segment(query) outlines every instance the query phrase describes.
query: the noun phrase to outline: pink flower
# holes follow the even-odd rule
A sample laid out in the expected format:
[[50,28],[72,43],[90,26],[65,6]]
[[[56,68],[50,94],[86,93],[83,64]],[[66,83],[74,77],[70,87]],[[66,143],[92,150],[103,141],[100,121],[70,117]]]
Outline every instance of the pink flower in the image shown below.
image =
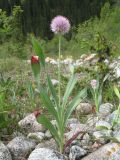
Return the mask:
[[92,88],[95,89],[97,88],[97,80],[94,79],[90,81],[92,82],[90,83]]
[[65,17],[61,16],[57,16],[52,20],[51,24],[51,28],[52,32],[54,32],[56,34],[60,34],[64,35],[64,34],[69,32],[70,28],[70,24],[69,20]]

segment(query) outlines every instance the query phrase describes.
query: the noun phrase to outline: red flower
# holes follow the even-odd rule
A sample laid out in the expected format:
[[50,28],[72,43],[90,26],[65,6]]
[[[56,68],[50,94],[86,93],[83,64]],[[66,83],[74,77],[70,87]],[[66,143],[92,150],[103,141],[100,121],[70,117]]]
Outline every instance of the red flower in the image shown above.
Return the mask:
[[39,63],[39,57],[37,56],[32,56],[31,59],[31,63],[35,64],[38,63]]

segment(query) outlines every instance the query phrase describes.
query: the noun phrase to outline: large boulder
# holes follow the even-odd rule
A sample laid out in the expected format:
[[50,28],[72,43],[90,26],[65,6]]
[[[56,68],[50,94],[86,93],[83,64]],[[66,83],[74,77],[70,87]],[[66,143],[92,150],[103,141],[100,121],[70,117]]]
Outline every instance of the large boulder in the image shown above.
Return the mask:
[[12,160],[12,159],[11,155],[7,147],[1,142],[0,143],[0,160]]
[[20,160],[25,157],[35,148],[36,144],[35,142],[24,137],[17,137],[15,138],[11,141],[9,142],[7,146],[12,156],[13,160]]

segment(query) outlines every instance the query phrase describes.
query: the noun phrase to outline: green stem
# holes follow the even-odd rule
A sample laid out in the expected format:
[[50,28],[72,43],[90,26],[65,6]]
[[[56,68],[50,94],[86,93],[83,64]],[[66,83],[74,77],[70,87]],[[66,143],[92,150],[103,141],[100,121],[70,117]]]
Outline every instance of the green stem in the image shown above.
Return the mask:
[[59,86],[58,91],[59,101],[59,105],[60,107],[61,97],[61,80],[60,73],[61,75],[60,71],[61,73],[60,66],[61,68],[60,64],[61,52],[61,36],[59,36],[59,51],[58,60],[59,58],[58,67],[58,74]]

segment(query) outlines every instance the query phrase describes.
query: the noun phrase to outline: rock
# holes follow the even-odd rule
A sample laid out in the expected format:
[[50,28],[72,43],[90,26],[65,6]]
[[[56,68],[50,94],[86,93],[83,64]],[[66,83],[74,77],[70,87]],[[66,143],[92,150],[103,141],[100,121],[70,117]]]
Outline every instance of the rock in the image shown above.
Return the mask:
[[87,103],[80,103],[76,108],[76,113],[79,114],[87,114],[85,115],[92,113],[93,106],[91,104]]
[[53,150],[45,148],[37,148],[39,149],[35,149],[30,155],[28,159],[29,160],[65,160],[65,157],[57,152],[56,152]]
[[111,70],[112,74],[112,78],[113,80],[116,79],[120,78],[120,60],[118,58],[117,60],[113,60],[113,61],[109,66],[109,67]]
[[108,138],[112,136],[112,131],[110,130],[104,130],[100,131],[97,131],[93,133],[93,136],[95,139],[96,140],[103,144],[108,141]]
[[11,155],[7,147],[1,142],[0,143],[0,160],[12,160],[12,159]]
[[57,145],[54,139],[53,138],[51,139],[38,144],[36,147],[37,148],[46,148],[55,150],[59,150],[58,149]]
[[87,156],[81,159],[82,160],[119,160],[120,158],[120,144],[118,143],[109,143],[105,145],[100,148],[94,152],[93,152]]
[[35,148],[36,144],[35,142],[24,137],[17,137],[15,138],[11,141],[9,142],[7,146],[9,150],[11,153],[13,159],[16,160],[21,160],[22,157],[26,157],[26,154],[27,156],[30,152],[31,151]]
[[115,120],[115,116],[117,112],[115,111],[113,112],[105,118],[105,122],[106,121],[112,125],[113,121]]
[[95,117],[93,114],[89,116],[87,121],[86,123],[87,127],[91,130],[92,133],[95,129],[95,126],[98,120],[98,117]]
[[69,126],[71,124],[80,124],[79,120],[75,118],[71,118],[67,120],[67,126]]
[[69,159],[71,160],[75,160],[79,159],[87,154],[87,151],[80,147],[75,145],[76,146],[72,146],[70,150]]
[[113,105],[109,103],[105,103],[101,105],[100,104],[99,113],[100,118],[101,117],[105,117],[109,115],[113,110]]
[[86,133],[83,137],[83,139],[81,141],[82,146],[85,146],[89,145],[90,139],[90,137],[88,133]]
[[52,81],[53,86],[55,86],[59,84],[59,81],[55,79],[50,80]]
[[84,124],[70,124],[68,129],[71,130],[63,135],[65,135],[65,137],[66,141],[72,138],[75,134],[79,133],[78,137],[75,139],[81,139],[81,137],[83,133],[83,132],[87,132],[88,129],[86,125]]
[[91,55],[87,55],[87,57],[83,60],[86,61],[92,61],[96,56],[96,54],[89,54]]
[[27,116],[18,123],[18,124],[20,127],[21,128],[26,132],[28,133],[39,132],[44,132],[45,130],[45,128],[43,127],[44,126],[38,123],[34,114],[35,113],[31,114]]
[[106,129],[110,130],[112,127],[113,126],[109,123],[105,121],[98,121],[96,124],[96,129],[99,130]]
[[45,133],[45,137],[48,139],[51,139],[52,137],[52,136],[49,130],[48,129]]
[[[115,139],[116,140],[120,143],[120,130],[119,131],[115,131],[113,134],[115,135],[113,136]],[[120,129],[120,128],[119,127],[119,129]]]
[[75,124],[74,123],[69,125],[68,129],[72,131],[72,130],[76,131],[87,132],[89,129],[86,124],[79,124],[81,123]]
[[45,134],[41,132],[38,132],[34,133],[30,133],[28,134],[28,138],[33,139],[37,142],[41,142],[45,137]]

